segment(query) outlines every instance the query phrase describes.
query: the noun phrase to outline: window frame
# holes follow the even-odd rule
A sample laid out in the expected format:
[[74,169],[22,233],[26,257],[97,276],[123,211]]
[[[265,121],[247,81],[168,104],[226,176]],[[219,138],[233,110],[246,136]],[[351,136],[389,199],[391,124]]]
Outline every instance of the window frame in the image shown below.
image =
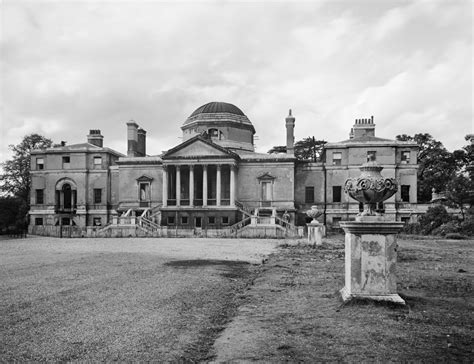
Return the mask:
[[[315,187],[313,186],[305,186],[305,203],[307,204],[316,202],[315,201]],[[309,197],[311,198],[308,198]]]
[[[94,204],[101,204],[102,202],[102,188],[94,188],[93,191],[93,200]],[[97,197],[100,197],[98,200]]]
[[[336,166],[341,165],[342,165],[342,152],[333,152],[332,155],[332,165]],[[336,155],[340,157],[339,158],[335,158]]]
[[401,151],[401,163],[404,164],[409,164],[410,162],[410,151]]
[[66,156],[62,156],[62,168],[65,169],[70,169],[70,165],[71,165],[70,161],[71,159],[69,155],[64,155]]
[[[410,185],[401,185],[400,188],[400,197],[402,202],[410,203]],[[407,199],[404,199],[404,197],[407,197]]]
[[[335,203],[341,203],[342,201],[342,186],[332,186],[332,202]],[[338,201],[336,201],[335,196],[339,196]],[[338,191],[336,195],[335,191]]]
[[[45,164],[44,163],[44,157],[39,157],[37,158],[36,159],[36,170],[42,170],[46,169],[44,167]],[[41,160],[41,164],[40,162]]]
[[[44,221],[42,217],[35,217],[35,226],[42,226],[44,225]],[[38,223],[39,222],[41,223]]]
[[[369,162],[372,161],[376,161],[377,159],[377,151],[372,150],[368,150],[370,151],[367,151],[367,160],[365,161]],[[369,157],[373,156],[373,159],[372,159]]]
[[36,189],[35,192],[35,200],[37,205],[43,205],[44,203],[44,189]]

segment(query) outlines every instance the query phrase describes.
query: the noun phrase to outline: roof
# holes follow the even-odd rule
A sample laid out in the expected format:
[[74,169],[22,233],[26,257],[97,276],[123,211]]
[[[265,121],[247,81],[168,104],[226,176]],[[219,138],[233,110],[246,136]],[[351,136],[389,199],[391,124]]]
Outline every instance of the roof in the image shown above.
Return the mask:
[[123,154],[112,149],[105,147],[99,147],[93,144],[85,142],[87,143],[81,143],[62,146],[52,147],[50,148],[33,150],[31,154],[48,153],[61,153],[82,152],[104,152],[112,154],[121,157],[125,156]]
[[284,153],[271,154],[265,153],[258,153],[246,151],[234,150],[235,153],[239,155],[241,159],[249,161],[250,160],[261,161],[259,160],[274,161],[291,161],[295,160],[295,157],[291,155]]
[[418,144],[414,142],[406,141],[402,141],[380,138],[378,137],[365,135],[360,137],[353,138],[334,143],[329,143],[325,144],[324,148],[338,147],[342,147],[365,144],[366,145],[389,145],[412,146],[418,146]]
[[232,104],[223,102],[210,102],[196,109],[190,116],[191,117],[195,116],[199,114],[208,113],[227,113],[244,116],[244,113],[236,106]]

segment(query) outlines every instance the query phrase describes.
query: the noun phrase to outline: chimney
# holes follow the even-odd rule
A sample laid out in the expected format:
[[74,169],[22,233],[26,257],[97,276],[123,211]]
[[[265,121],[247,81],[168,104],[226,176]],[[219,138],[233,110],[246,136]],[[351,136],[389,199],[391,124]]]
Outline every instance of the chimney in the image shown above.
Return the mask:
[[352,129],[351,130],[350,137],[351,139],[366,136],[375,136],[375,129],[374,118],[372,115],[370,119],[356,119]]
[[146,156],[146,132],[144,129],[140,128],[139,128],[137,132],[138,139],[137,150],[137,156]]
[[103,146],[103,136],[101,135],[101,131],[97,129],[91,129],[89,133],[89,135],[87,135],[87,139],[88,143],[89,143],[102,148]]
[[136,157],[137,155],[138,139],[138,125],[135,121],[131,120],[127,123],[127,156],[130,157]]
[[292,111],[290,108],[289,113],[289,114],[286,118],[286,151],[288,155],[290,155],[294,156],[294,133],[295,119],[292,115]]

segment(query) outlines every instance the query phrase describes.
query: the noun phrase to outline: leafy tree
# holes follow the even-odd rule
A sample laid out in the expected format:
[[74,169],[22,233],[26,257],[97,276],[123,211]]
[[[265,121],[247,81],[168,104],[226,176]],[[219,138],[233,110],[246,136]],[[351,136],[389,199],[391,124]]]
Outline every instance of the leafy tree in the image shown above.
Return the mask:
[[[299,160],[310,160],[314,162],[321,161],[323,151],[323,147],[327,142],[323,140],[316,140],[314,136],[305,138],[296,142],[294,146],[295,150],[295,157]],[[282,153],[286,153],[286,146],[275,146],[267,152],[270,154]]]
[[414,141],[419,145],[418,160],[419,167],[418,174],[418,202],[425,203],[430,201],[433,187],[438,192],[445,190],[446,186],[455,175],[459,165],[453,153],[451,153],[445,148],[441,142],[436,140],[429,133],[421,133],[413,135],[413,137],[405,134],[396,136],[396,139],[402,141]]
[[10,150],[14,153],[12,159],[1,164],[4,173],[0,175],[1,190],[4,193],[15,196],[21,200],[20,213],[18,216],[20,218],[24,217],[29,209],[29,201],[31,180],[30,169],[31,151],[35,149],[44,149],[52,146],[52,141],[38,134],[31,134],[24,137],[22,141],[16,145],[9,145]]
[[18,198],[10,196],[0,197],[0,233],[3,232],[9,227],[17,224],[17,216],[23,202]]
[[469,178],[461,174],[456,176],[447,184],[446,189],[446,196],[449,202],[453,205],[459,208],[461,212],[462,218],[464,221],[464,208],[466,204],[474,204],[474,197],[471,192],[474,190],[473,181]]
[[423,234],[430,234],[433,230],[450,221],[451,221],[451,218],[445,207],[441,205],[435,205],[437,206],[430,207],[424,215],[422,215],[419,221]]

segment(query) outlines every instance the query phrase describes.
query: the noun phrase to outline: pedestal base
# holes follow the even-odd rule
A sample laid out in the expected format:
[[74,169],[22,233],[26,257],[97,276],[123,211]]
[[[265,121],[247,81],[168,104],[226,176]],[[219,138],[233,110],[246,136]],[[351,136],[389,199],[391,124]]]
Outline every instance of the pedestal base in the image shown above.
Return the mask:
[[362,299],[376,301],[392,302],[393,303],[404,305],[406,304],[404,300],[397,294],[372,295],[358,294],[351,294],[345,287],[340,290],[341,297],[344,302],[348,302],[354,299]]
[[307,224],[308,230],[308,244],[317,246],[322,245],[323,227],[325,226],[318,222],[312,222]]

